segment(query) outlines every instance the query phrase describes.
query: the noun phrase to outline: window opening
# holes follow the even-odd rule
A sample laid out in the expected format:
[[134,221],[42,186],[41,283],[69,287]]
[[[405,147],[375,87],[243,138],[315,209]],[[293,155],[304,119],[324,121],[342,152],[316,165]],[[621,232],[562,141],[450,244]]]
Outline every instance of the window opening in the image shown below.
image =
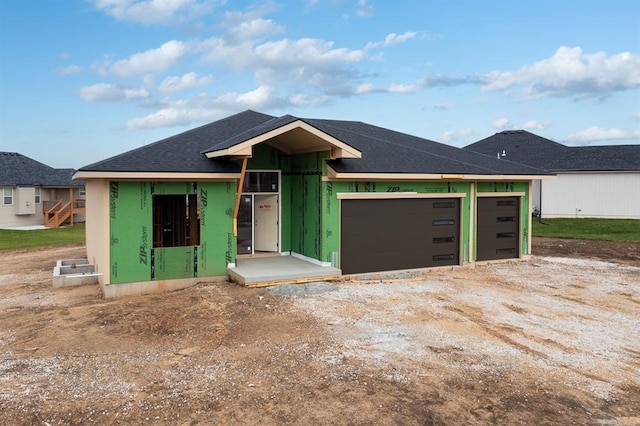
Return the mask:
[[40,187],[36,187],[35,190],[35,202],[36,204],[40,204],[41,202],[41,189]]
[[444,226],[453,225],[455,224],[455,220],[453,219],[441,219],[437,220],[433,220],[432,224],[434,225],[432,226]]
[[196,246],[200,244],[200,220],[199,216],[197,195],[193,194],[186,195],[153,195],[153,248],[164,247]]

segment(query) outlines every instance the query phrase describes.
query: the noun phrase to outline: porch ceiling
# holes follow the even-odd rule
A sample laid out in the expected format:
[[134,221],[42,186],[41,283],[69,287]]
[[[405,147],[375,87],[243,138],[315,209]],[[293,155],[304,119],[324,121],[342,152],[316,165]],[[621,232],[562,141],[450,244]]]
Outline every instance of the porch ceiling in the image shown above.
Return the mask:
[[301,120],[297,120],[287,124],[256,135],[235,143],[230,146],[205,153],[207,158],[226,157],[250,157],[252,153],[252,147],[261,143],[266,143],[288,154],[296,154],[321,151],[331,151],[331,158],[361,158],[361,152],[355,148]]
[[296,128],[266,141],[264,142],[288,154],[297,154],[322,151],[330,151],[334,146],[326,140],[301,128]]

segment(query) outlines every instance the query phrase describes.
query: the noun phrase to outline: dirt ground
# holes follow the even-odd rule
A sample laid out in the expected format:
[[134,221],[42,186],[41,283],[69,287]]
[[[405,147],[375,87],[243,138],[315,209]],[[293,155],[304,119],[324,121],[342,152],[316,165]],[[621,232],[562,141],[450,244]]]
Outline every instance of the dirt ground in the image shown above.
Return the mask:
[[51,274],[55,260],[84,256],[82,246],[0,252],[0,424],[13,425],[167,424],[180,425],[241,424],[445,425],[523,424],[640,425],[640,244],[534,239],[532,260],[528,261],[367,277],[356,281],[249,289],[226,283],[202,283],[190,289],[167,294],[104,301],[97,286],[52,289]]

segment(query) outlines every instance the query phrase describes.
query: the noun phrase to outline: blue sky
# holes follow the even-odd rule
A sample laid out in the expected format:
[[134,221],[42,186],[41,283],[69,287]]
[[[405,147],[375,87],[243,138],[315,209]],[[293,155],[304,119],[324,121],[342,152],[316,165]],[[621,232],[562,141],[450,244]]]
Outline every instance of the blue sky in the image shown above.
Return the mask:
[[640,2],[633,0],[459,0],[404,1],[372,0],[229,1],[221,0],[0,0],[0,151],[17,151],[54,167],[80,167],[246,109],[277,115],[358,120],[461,147],[506,129],[524,129],[567,145],[640,144]]

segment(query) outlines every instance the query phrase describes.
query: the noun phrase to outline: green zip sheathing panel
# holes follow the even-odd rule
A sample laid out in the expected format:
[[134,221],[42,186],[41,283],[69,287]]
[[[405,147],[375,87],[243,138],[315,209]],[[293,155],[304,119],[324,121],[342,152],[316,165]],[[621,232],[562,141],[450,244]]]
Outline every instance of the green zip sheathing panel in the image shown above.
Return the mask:
[[321,227],[322,184],[321,179],[326,166],[324,160],[329,157],[329,151],[295,155],[291,156],[291,169],[289,173],[291,181],[291,251],[298,253],[311,258],[321,260],[321,246],[322,242]]
[[146,281],[151,280],[151,263],[153,242],[152,231],[152,209],[151,186],[150,182],[110,182],[110,283],[114,284],[119,283]]
[[200,199],[201,213],[200,225],[201,233],[200,245],[198,249],[198,264],[197,275],[201,277],[210,276],[219,276],[227,274],[227,267],[229,263],[234,263],[236,258],[236,239],[233,235],[233,213],[235,204],[236,182],[198,182],[198,190]]
[[[198,183],[172,182],[110,182],[110,283],[114,284],[155,280],[187,278],[198,276],[218,276],[227,274],[227,264],[235,261],[236,253],[236,245],[232,225],[236,186],[235,182],[202,182]],[[152,233],[153,195],[180,195],[197,194],[200,208],[200,246],[153,248]]]
[[[531,194],[529,192],[529,182],[477,182],[477,193],[489,193],[493,192],[497,193],[520,192],[525,194],[522,198],[520,208],[521,217],[520,215],[521,254],[525,255],[530,254],[528,251],[529,231],[528,227],[529,221],[529,198]],[[477,217],[474,217],[475,223],[474,229],[477,229]],[[474,247],[473,255],[475,260],[476,251]]]
[[461,259],[465,261],[469,260],[469,222],[471,217],[470,206],[470,184],[466,182],[391,182],[322,182],[321,195],[322,220],[320,234],[322,235],[320,261],[329,262],[335,267],[339,267],[340,229],[340,202],[337,197],[337,193],[373,192],[414,192],[422,194],[463,193],[467,196],[461,199],[460,204],[462,216],[462,224],[461,237],[463,242],[460,255]]
[[194,253],[195,247],[168,247],[164,248],[158,248],[154,249],[154,279],[159,280],[177,279],[182,278],[194,277]]

